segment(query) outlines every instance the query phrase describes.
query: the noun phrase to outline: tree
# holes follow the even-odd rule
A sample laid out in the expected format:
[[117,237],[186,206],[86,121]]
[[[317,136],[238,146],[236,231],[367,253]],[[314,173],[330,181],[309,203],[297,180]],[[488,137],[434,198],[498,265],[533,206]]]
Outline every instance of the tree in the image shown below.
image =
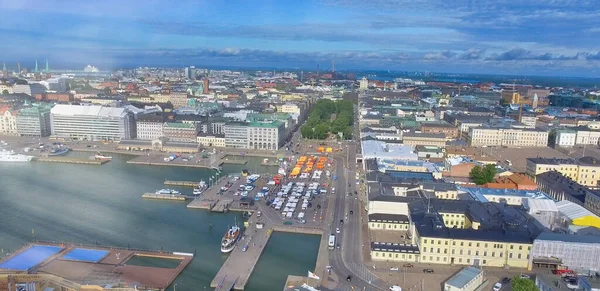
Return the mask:
[[538,290],[533,281],[528,279],[521,279],[520,277],[516,276],[512,281],[512,290],[515,291],[536,291]]
[[482,185],[489,182],[493,182],[496,174],[497,173],[496,166],[492,164],[488,164],[483,167],[479,165],[477,165],[472,169],[470,173],[470,177],[473,182],[478,185]]
[[5,89],[5,90],[2,91],[2,94],[5,95],[9,94],[9,91]]

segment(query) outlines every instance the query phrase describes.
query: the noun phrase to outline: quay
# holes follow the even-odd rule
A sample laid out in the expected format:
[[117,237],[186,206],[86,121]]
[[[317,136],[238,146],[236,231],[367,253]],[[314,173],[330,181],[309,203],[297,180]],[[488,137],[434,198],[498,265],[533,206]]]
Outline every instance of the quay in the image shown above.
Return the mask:
[[[183,270],[187,267],[194,257],[193,253],[140,250],[106,246],[45,242],[35,242],[26,246],[9,257],[0,262],[0,268],[9,270],[22,271],[28,274],[46,274],[56,276],[72,282],[71,285],[99,286],[99,288],[110,285],[114,288],[127,288],[134,285],[140,290],[164,290],[170,286]],[[167,260],[172,262],[173,268],[144,266],[139,262],[142,257],[149,257],[156,260]]]
[[166,194],[148,193],[144,193],[141,198],[154,199],[169,200],[184,201],[187,199],[192,199],[194,198],[186,195],[176,195]]
[[34,158],[34,161],[44,162],[63,163],[78,164],[97,165],[101,165],[106,163],[110,161],[111,160],[96,160],[84,159],[76,158],[64,157],[57,156],[53,157],[38,157]]
[[200,182],[192,181],[181,181],[169,180],[165,180],[164,185],[173,186],[179,186],[192,187],[196,187],[199,183]]
[[226,159],[221,162],[220,165],[229,164],[239,165],[243,165],[247,164],[248,161],[246,160],[230,160]]

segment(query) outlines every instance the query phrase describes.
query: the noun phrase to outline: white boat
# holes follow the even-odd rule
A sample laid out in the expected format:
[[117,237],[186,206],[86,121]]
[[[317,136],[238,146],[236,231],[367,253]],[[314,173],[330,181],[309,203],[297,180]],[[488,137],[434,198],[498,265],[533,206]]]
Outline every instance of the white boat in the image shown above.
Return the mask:
[[112,159],[112,156],[106,156],[99,153],[98,153],[96,154],[95,154],[94,158],[99,160],[103,160]]
[[237,241],[241,235],[241,230],[237,224],[228,229],[228,230],[224,236],[223,237],[221,243],[221,252],[226,253],[228,253],[232,251],[235,247]]
[[203,193],[208,187],[208,186],[205,182],[201,180],[196,187],[194,187],[193,191],[193,195],[199,195]]
[[28,162],[32,160],[33,156],[24,155],[20,154],[17,154],[12,151],[2,149],[1,151],[0,149],[0,162]]
[[158,190],[154,193],[158,194],[173,195],[179,195],[182,193],[178,191],[173,189],[160,189],[162,190]]

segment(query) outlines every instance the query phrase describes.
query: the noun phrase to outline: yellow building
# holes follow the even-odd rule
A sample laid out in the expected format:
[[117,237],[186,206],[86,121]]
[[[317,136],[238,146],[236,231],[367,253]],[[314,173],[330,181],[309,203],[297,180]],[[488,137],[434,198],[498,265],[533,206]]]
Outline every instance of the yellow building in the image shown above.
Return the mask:
[[502,100],[504,104],[519,104],[520,102],[520,95],[518,91],[507,90],[503,90],[502,93]]
[[296,104],[287,103],[285,104],[277,105],[277,112],[281,112],[285,113],[296,114],[300,115],[301,113],[301,108]]
[[376,230],[381,230],[404,231],[408,231],[410,224],[408,216],[404,215],[384,214],[380,214],[377,213],[373,214],[369,214],[368,217],[369,221],[368,226],[369,224],[369,229]]
[[11,85],[7,84],[0,84],[0,94],[5,93],[12,94],[13,92],[13,87]]
[[213,136],[198,136],[197,139],[199,145],[207,147],[225,147],[225,137],[223,136],[217,136],[211,135]]
[[[537,228],[527,219],[528,215],[518,208],[514,208],[494,203],[484,203],[473,201],[463,201],[431,199],[415,201],[409,204],[410,220],[411,225],[407,227],[413,244],[389,244],[378,242],[371,245],[371,259],[377,260],[439,264],[483,266],[484,267],[506,267],[529,268],[529,255]],[[510,213],[511,217],[497,217],[499,211]]]
[[593,188],[598,188],[599,186],[598,182],[600,179],[600,161],[593,157],[588,156],[577,159],[538,158],[528,158],[526,170],[527,174],[533,177],[549,171],[556,171],[582,185]]
[[285,102],[288,101],[299,101],[306,100],[307,98],[305,95],[301,94],[283,94],[280,96],[280,100]]

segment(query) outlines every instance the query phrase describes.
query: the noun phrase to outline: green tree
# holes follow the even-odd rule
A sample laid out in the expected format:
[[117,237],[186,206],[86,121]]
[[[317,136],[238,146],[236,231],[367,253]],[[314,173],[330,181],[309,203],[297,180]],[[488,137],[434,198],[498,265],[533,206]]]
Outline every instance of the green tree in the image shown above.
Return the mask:
[[515,291],[536,291],[538,290],[533,281],[528,279],[521,279],[520,277],[516,276],[512,281],[512,290]]
[[2,91],[2,94],[5,95],[9,94],[9,91],[5,89],[5,90]]
[[477,165],[472,169],[470,173],[470,177],[473,182],[478,185],[482,185],[489,182],[493,182],[496,174],[497,173],[496,166],[492,164],[488,164],[483,167],[479,165]]

